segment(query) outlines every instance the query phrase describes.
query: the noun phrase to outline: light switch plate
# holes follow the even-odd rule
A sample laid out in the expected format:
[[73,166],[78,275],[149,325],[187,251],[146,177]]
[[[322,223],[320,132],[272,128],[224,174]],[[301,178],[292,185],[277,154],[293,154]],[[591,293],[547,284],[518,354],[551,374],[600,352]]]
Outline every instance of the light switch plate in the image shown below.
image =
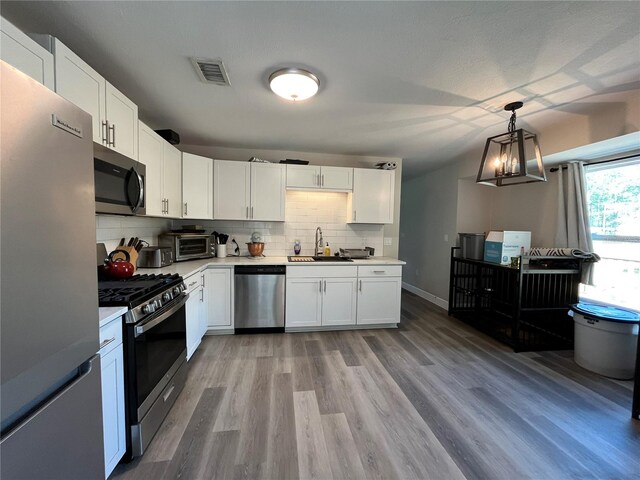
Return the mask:
[[392,237],[384,237],[384,246],[391,246],[392,244]]

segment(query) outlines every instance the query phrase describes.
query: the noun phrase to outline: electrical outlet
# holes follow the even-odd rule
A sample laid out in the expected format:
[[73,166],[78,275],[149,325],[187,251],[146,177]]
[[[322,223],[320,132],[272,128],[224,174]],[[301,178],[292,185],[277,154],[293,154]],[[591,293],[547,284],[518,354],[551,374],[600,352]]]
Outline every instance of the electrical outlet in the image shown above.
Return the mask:
[[384,237],[384,246],[391,246],[392,244],[392,238],[390,237]]
[[444,234],[444,242],[448,242],[449,241],[449,237],[448,234]]

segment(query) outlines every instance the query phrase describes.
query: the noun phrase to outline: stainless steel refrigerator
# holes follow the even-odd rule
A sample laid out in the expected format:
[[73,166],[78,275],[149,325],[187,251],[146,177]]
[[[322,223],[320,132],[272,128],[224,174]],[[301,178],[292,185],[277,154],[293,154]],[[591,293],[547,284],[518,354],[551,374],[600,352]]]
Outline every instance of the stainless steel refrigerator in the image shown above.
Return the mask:
[[1,400],[0,479],[104,479],[104,464],[100,373],[97,287],[95,263],[95,218],[92,129],[91,116],[2,61],[0,79],[0,178],[0,344]]

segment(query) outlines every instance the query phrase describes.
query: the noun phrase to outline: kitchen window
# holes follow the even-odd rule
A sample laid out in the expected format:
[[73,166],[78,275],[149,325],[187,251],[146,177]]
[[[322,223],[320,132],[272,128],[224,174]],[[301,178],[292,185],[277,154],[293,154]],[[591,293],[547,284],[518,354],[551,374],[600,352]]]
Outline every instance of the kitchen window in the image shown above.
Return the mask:
[[596,164],[585,167],[589,218],[594,251],[602,258],[594,267],[594,286],[582,286],[581,298],[640,310],[640,157],[635,157],[629,160]]

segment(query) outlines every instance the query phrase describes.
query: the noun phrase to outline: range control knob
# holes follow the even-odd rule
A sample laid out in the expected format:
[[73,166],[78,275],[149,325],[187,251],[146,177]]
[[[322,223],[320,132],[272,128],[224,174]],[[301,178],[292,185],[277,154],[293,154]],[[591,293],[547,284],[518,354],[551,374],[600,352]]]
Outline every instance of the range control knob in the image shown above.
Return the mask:
[[154,311],[162,306],[162,303],[160,299],[157,299],[153,301],[154,309]]
[[178,295],[182,292],[181,291],[180,287],[174,287],[173,290],[173,294],[177,296]]
[[163,301],[168,302],[172,299],[172,294],[169,292],[167,292],[162,295],[162,297]]
[[143,306],[142,308],[142,312],[145,314],[153,313],[155,310],[155,305],[151,303],[148,304]]

